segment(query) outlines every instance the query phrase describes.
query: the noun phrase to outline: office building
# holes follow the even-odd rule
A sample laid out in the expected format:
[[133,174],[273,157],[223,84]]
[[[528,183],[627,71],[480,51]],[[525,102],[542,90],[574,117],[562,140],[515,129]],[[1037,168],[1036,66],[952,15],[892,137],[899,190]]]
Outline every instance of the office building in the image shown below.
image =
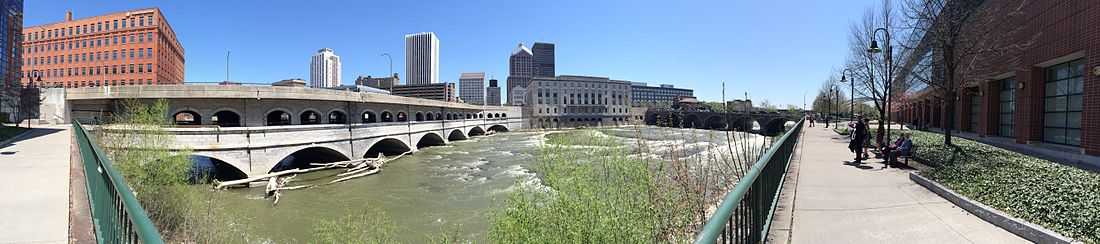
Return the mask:
[[340,57],[334,54],[333,50],[328,48],[323,48],[312,56],[310,68],[310,83],[311,87],[320,88],[335,87],[341,85],[341,66]]
[[49,87],[70,87],[128,85],[182,84],[184,77],[184,50],[178,41],[171,26],[158,8],[145,8],[77,19],[73,19],[71,12],[67,13],[64,21],[23,28],[23,61],[21,83]]
[[405,72],[407,80],[406,85],[419,85],[439,83],[439,41],[434,32],[423,32],[419,33],[411,34],[405,36]]
[[271,83],[272,86],[291,87],[305,87],[307,82],[301,79],[295,78],[293,79],[287,79]]
[[534,76],[537,77],[555,77],[555,46],[553,43],[535,42],[532,47],[533,56]]
[[4,77],[0,82],[0,121],[18,121],[17,117],[19,113],[20,98],[22,87],[20,80],[22,62],[21,53],[23,41],[19,37],[19,32],[23,29],[22,25],[23,21],[23,0],[0,0],[0,77]]
[[395,86],[400,85],[400,79],[397,73],[394,73],[392,77],[384,77],[374,78],[370,76],[360,76],[356,79],[355,84],[361,86],[366,86],[381,89],[388,90]]
[[694,97],[693,90],[681,88],[676,88],[672,85],[668,84],[663,84],[656,87],[647,85],[646,83],[635,82],[631,82],[632,100],[633,106],[639,107],[668,108],[675,104],[683,97]]
[[394,86],[391,92],[392,95],[418,98],[428,99],[451,102],[457,102],[455,83],[444,82],[446,83],[437,83],[417,85],[402,85]]
[[530,114],[530,125],[534,128],[549,128],[587,126],[603,126],[627,124],[638,122],[631,112],[631,87],[628,82],[613,80],[603,77],[579,76],[558,76],[556,77],[535,77],[527,88],[527,104],[524,110]]
[[[1100,120],[1100,51],[1100,32],[1096,31],[1096,20],[1100,19],[1100,6],[1093,1],[1044,1],[1021,8],[1022,0],[988,1],[973,6],[977,11],[987,10],[995,13],[967,20],[988,24],[1010,23],[1019,35],[1011,35],[975,48],[1008,51],[976,57],[966,65],[984,68],[959,74],[971,78],[957,82],[953,109],[948,109],[944,89],[937,86],[918,85],[906,92],[892,109],[894,118],[919,128],[947,128],[949,124],[959,135],[1031,155],[1038,155],[1068,164],[1086,163],[1100,168]],[[921,64],[943,59],[942,53],[922,46],[899,66],[907,72],[899,74],[896,79],[910,80],[911,76],[930,77],[934,80],[942,80],[943,72],[935,72]],[[961,32],[961,38],[990,35],[983,30]],[[923,40],[937,40],[926,35]]]
[[531,51],[521,43],[519,43],[512,53],[509,59],[509,75],[507,78],[507,93],[508,97],[507,102],[510,105],[521,105],[524,99],[514,99],[517,97],[523,97],[523,91],[514,91],[517,87],[522,88],[526,88],[534,74],[533,55]]
[[486,98],[485,105],[497,106],[501,106],[501,89],[498,85],[498,81],[495,79],[489,79],[489,85],[486,89]]
[[485,105],[485,73],[480,72],[478,73],[462,73],[459,80],[459,96],[463,102],[470,104],[481,105]]

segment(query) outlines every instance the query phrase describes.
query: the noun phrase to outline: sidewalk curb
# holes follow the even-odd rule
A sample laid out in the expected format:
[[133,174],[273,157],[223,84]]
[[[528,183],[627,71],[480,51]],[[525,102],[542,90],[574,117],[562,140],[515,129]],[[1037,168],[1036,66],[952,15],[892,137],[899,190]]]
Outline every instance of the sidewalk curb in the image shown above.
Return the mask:
[[986,221],[1016,235],[1033,242],[1038,243],[1054,243],[1077,244],[1082,242],[1067,237],[1038,225],[1016,218],[1010,216],[1005,213],[976,201],[974,201],[920,175],[916,172],[912,172],[908,175],[910,180],[924,187],[951,202],[957,206]]

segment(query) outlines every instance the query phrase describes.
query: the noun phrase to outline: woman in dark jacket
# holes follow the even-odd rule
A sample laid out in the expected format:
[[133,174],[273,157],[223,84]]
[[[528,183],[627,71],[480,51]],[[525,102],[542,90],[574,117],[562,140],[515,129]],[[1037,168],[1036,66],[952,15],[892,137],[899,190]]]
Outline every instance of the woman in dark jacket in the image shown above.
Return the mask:
[[856,116],[856,123],[852,132],[852,136],[849,145],[849,149],[856,154],[855,159],[856,163],[862,163],[863,157],[863,149],[864,143],[868,137],[868,130],[867,125],[861,117],[862,116]]

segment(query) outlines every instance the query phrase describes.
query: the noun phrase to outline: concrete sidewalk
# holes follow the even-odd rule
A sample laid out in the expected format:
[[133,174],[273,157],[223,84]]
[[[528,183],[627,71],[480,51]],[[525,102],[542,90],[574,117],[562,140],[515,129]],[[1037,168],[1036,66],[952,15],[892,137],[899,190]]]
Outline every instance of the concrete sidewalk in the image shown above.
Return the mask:
[[882,160],[872,159],[860,165],[852,163],[854,155],[847,150],[847,139],[821,126],[806,128],[803,137],[802,157],[798,167],[798,177],[795,187],[790,233],[790,243],[1029,243],[1023,239],[968,213],[923,187],[910,181],[907,174],[913,169],[882,168]]
[[21,136],[9,145],[0,145],[0,190],[0,228],[0,243],[68,243],[69,150],[71,139],[68,127],[60,127],[37,128]]

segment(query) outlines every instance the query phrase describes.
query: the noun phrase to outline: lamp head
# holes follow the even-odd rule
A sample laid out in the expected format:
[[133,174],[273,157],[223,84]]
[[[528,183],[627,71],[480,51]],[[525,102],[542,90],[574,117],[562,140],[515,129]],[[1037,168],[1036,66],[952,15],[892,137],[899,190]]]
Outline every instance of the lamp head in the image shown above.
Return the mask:
[[876,40],[872,40],[870,47],[866,50],[870,53],[877,53],[881,52],[881,49],[880,49]]
[[846,77],[843,73],[842,75],[842,77],[840,81],[840,82],[845,83],[843,82],[848,82],[846,81]]

